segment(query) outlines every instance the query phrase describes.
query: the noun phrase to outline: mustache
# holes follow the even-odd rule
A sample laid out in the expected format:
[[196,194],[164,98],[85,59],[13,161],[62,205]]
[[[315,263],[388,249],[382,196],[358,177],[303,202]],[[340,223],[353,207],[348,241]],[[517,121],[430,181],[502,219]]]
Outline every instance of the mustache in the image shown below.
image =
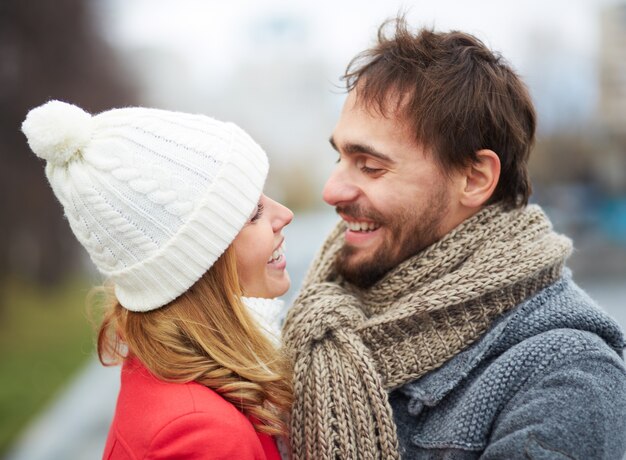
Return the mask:
[[360,218],[378,222],[381,222],[385,220],[383,215],[374,210],[368,209],[358,204],[354,203],[349,204],[336,206],[335,211],[339,214],[359,220]]

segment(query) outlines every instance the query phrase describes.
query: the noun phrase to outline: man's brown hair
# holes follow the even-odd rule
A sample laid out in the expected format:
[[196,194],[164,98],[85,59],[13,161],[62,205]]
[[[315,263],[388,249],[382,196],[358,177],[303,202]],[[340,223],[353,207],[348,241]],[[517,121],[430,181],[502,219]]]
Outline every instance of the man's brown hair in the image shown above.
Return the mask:
[[[510,207],[520,207],[527,204],[531,189],[527,168],[528,157],[534,142],[536,123],[536,116],[532,101],[525,85],[502,57],[492,52],[477,37],[458,31],[439,33],[424,28],[412,34],[403,15],[382,24],[378,31],[378,41],[375,46],[357,55],[349,64],[343,77],[349,91],[356,88],[359,101],[386,116],[391,109],[412,129],[417,143],[433,153],[443,171],[458,169],[469,165],[476,160],[476,152],[482,149],[491,149],[500,157],[502,175],[489,203],[501,202]],[[388,38],[386,32],[392,26],[395,33]]]

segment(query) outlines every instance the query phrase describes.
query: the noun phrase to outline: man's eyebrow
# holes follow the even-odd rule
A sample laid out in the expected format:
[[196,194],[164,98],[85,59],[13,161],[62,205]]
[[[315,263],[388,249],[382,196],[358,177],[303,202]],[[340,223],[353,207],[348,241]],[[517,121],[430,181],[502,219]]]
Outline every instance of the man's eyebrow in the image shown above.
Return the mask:
[[[347,143],[342,145],[343,151],[347,154],[356,154],[360,153],[369,155],[386,162],[390,164],[395,164],[395,161],[388,156],[378,151],[372,147],[364,144]],[[329,140],[332,147],[337,151],[339,150],[333,137],[331,136]]]

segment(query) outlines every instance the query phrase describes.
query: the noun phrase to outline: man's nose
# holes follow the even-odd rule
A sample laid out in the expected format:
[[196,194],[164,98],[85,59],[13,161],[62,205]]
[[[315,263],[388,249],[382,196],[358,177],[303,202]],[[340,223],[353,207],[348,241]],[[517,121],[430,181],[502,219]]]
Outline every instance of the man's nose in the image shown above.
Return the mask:
[[344,202],[352,202],[358,197],[359,189],[353,181],[351,180],[349,172],[342,165],[338,165],[331,174],[326,183],[323,190],[323,198],[330,206],[336,206]]

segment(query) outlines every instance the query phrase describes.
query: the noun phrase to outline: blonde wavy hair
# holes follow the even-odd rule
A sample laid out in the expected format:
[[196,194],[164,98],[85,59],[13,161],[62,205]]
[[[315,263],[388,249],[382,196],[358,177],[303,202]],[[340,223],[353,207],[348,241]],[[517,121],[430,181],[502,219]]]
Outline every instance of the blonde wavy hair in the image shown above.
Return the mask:
[[135,356],[159,379],[170,382],[183,383],[195,381],[212,389],[250,418],[257,431],[273,435],[281,435],[287,432],[286,418],[293,399],[289,361],[264,334],[241,301],[242,291],[237,273],[234,250],[229,247],[204,276],[182,295],[165,306],[148,312],[133,312],[125,309],[117,301],[107,302],[97,338],[98,359],[106,366],[119,364],[129,356]]

